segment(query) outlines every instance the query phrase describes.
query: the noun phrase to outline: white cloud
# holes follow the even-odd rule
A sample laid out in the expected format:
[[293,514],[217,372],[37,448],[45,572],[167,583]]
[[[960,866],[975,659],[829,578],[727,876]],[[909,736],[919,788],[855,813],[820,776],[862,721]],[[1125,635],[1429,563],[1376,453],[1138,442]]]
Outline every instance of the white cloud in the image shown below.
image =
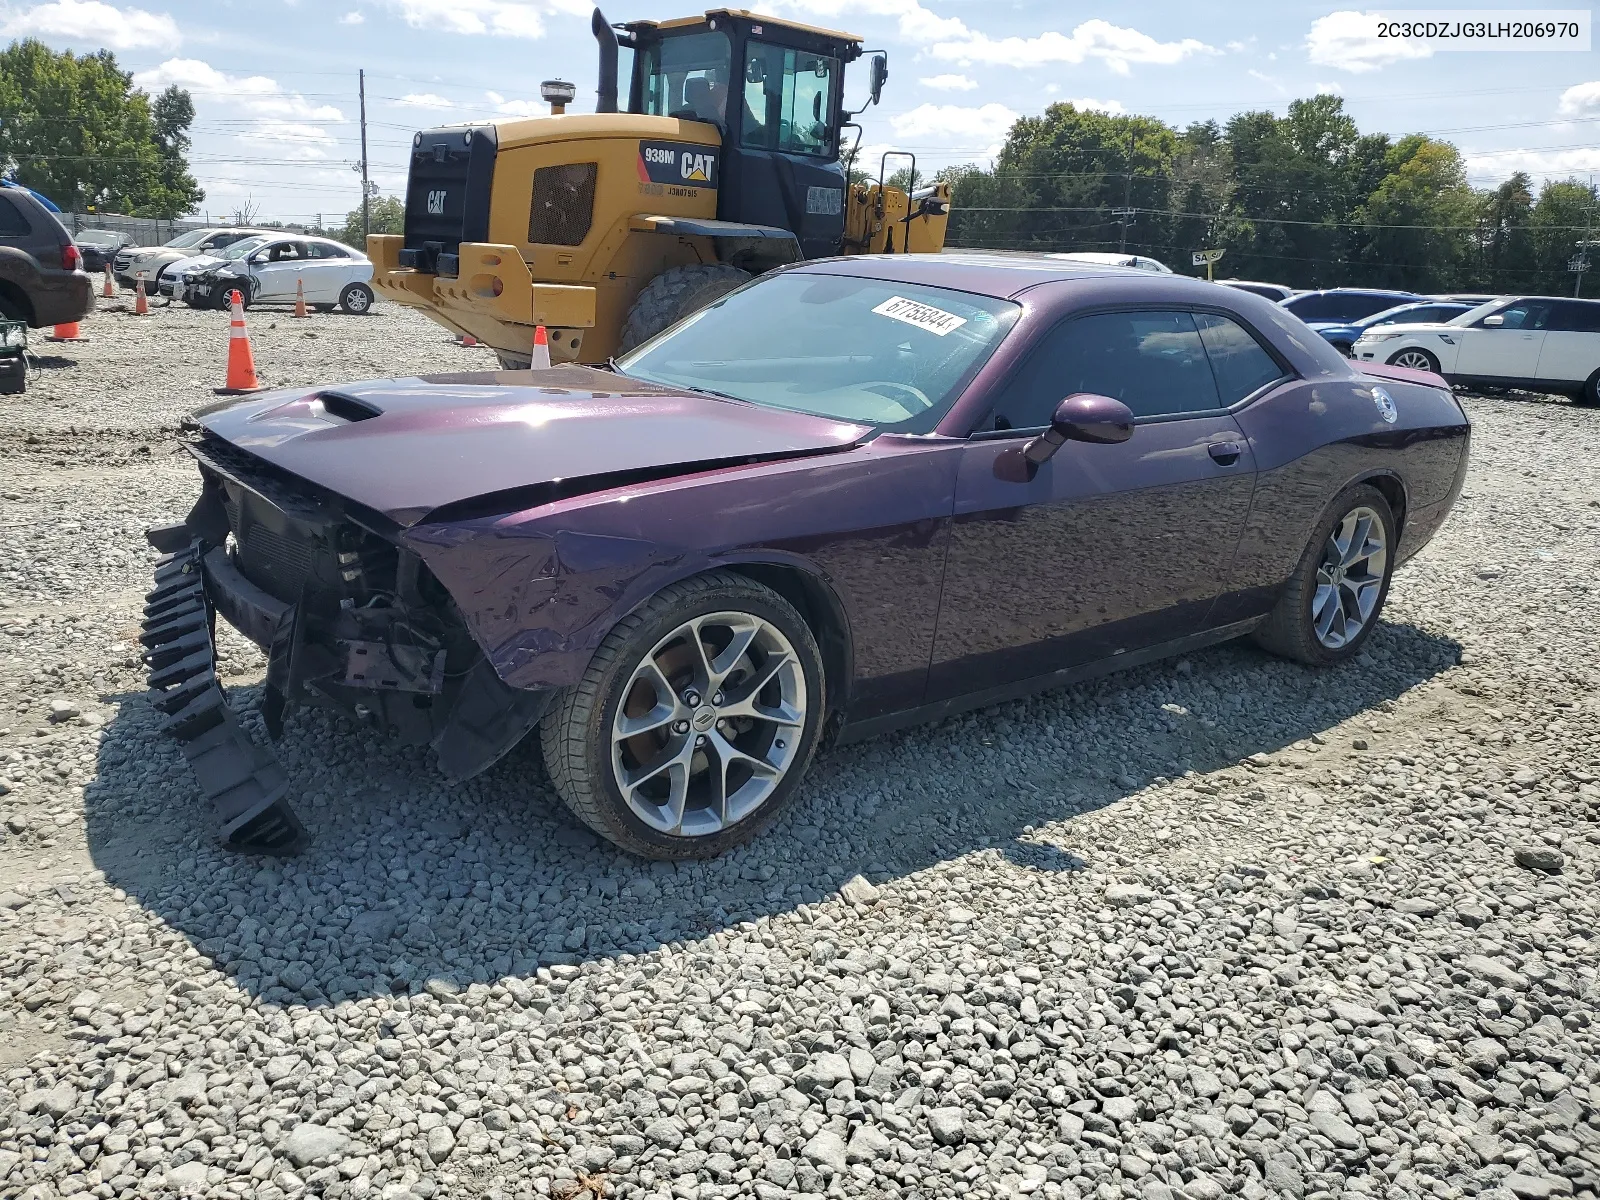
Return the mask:
[[198,59],[172,58],[152,70],[134,74],[134,85],[153,92],[174,84],[192,92],[198,109],[211,119],[231,110],[239,114],[235,136],[246,141],[262,141],[301,146],[307,156],[326,156],[336,146],[336,139],[325,127],[327,123],[339,123],[345,120],[340,108],[312,102],[298,93],[285,91],[277,81],[265,76],[231,76]]
[[1321,94],[1342,95],[1343,91],[1342,86],[1336,82],[1318,82],[1314,84],[1314,90],[1316,94]]
[[453,103],[435,94],[429,93],[411,93],[402,97],[395,103],[401,106],[429,109],[449,109],[454,107]]
[[1118,74],[1128,74],[1131,64],[1173,65],[1199,53],[1217,53],[1216,49],[1193,38],[1163,43],[1137,30],[1115,25],[1097,18],[1078,24],[1069,35],[1051,30],[1031,38],[1010,37],[998,39],[967,29],[960,37],[934,44],[930,52],[935,58],[962,63],[981,63],[1026,68],[1058,63],[1075,65],[1097,58]]
[[389,0],[409,26],[421,29],[434,29],[466,35],[491,33],[498,36],[538,39],[545,35],[545,17],[552,15],[586,15],[591,11],[576,0],[541,0],[531,3],[520,0]]
[[1123,115],[1128,111],[1121,102],[1113,100],[1103,100],[1090,97],[1078,97],[1076,98],[1067,98],[1065,102],[1071,104],[1080,111],[1097,111],[1112,115]]
[[1578,116],[1593,113],[1600,113],[1600,81],[1593,81],[1572,86],[1563,92],[1559,101],[1559,113],[1565,116]]
[[977,82],[962,74],[941,74],[933,76],[920,78],[918,82],[923,86],[937,90],[954,91],[967,91],[974,90],[979,86]]
[[174,50],[183,38],[171,15],[134,8],[120,9],[97,0],[55,0],[32,8],[8,13],[0,25],[0,37],[38,37],[47,40],[93,45],[119,51],[147,49]]
[[352,26],[363,24],[365,20],[365,15],[358,10],[351,10],[343,15],[339,20],[339,24]]
[[1600,147],[1551,151],[1521,149],[1505,153],[1488,153],[1465,156],[1465,165],[1473,183],[1480,183],[1487,180],[1502,181],[1516,171],[1523,171],[1536,178],[1545,177],[1563,178],[1569,175],[1583,175],[1600,170]]
[[498,93],[491,91],[485,93],[487,99],[492,106],[496,115],[517,117],[548,116],[550,111],[548,104],[538,100],[509,100]]
[[933,139],[942,147],[954,151],[983,148],[989,154],[996,153],[1004,136],[1020,114],[1000,103],[992,102],[975,107],[926,103],[888,119],[895,135],[902,142],[914,143],[918,138]]
[[1354,73],[1372,72],[1395,62],[1432,57],[1433,50],[1426,43],[1409,39],[1381,39],[1376,36],[1380,13],[1341,10],[1315,20],[1308,33],[1305,46],[1312,63]]

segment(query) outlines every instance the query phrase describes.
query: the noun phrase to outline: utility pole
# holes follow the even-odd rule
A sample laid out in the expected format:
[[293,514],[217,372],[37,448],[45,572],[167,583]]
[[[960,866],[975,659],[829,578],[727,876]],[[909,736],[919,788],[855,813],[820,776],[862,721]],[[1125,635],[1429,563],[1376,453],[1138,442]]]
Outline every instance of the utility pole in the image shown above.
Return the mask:
[[368,171],[367,127],[365,101],[364,69],[359,69],[361,160],[363,239],[370,235],[370,189]]
[[1125,185],[1123,206],[1115,212],[1121,219],[1120,253],[1126,253],[1128,225],[1135,215],[1131,205],[1132,157],[1134,145],[1134,135],[1131,127],[1128,136],[1128,143],[1125,159]]

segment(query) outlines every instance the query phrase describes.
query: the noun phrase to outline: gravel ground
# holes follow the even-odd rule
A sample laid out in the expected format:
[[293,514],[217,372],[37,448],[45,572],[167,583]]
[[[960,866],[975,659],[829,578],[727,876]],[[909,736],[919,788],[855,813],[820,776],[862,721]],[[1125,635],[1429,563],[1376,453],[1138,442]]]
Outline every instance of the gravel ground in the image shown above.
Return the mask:
[[[790,817],[753,846],[710,864],[644,865],[616,854],[566,818],[529,750],[454,788],[427,761],[318,714],[295,717],[280,748],[315,844],[282,864],[223,853],[177,746],[156,734],[132,641],[149,562],[138,532],[187,509],[194,469],[167,451],[176,422],[220,380],[226,318],[175,310],[138,320],[111,307],[86,324],[90,342],[50,350],[26,397],[0,399],[0,819],[0,1196],[680,1197],[812,1195],[1176,1200],[1594,1196],[1600,1176],[1600,1044],[1595,1023],[1600,730],[1597,678],[1600,415],[1534,397],[1472,399],[1476,458],[1464,497],[1439,539],[1396,580],[1385,621],[1358,662],[1319,674],[1233,646],[823,755]],[[258,362],[271,383],[493,365],[420,318],[384,305],[370,318],[250,315]],[[253,727],[261,658],[229,636],[223,661]]]

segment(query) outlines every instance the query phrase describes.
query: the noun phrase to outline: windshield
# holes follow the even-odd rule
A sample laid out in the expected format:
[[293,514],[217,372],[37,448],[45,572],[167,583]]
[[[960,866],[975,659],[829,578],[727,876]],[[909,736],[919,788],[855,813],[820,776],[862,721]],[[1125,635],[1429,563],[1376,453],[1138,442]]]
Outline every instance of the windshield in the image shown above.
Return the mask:
[[78,243],[95,246],[111,246],[116,245],[120,236],[110,231],[100,230],[84,230],[75,235],[75,239]]
[[244,239],[224,248],[214,252],[214,256],[223,260],[234,261],[241,259],[262,246],[269,240],[265,237],[257,236]]
[[208,231],[201,228],[175,237],[163,245],[169,248],[185,248],[194,246],[204,239]]
[[791,270],[745,286],[654,338],[617,362],[620,372],[649,382],[711,391],[755,404],[908,432],[930,432],[1015,322],[1021,308],[1008,301],[943,288]]

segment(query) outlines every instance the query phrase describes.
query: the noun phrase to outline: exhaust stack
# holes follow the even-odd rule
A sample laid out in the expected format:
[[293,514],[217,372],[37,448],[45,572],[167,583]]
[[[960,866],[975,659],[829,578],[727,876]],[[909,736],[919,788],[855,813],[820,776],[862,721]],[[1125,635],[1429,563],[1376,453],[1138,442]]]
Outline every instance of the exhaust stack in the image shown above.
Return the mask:
[[590,26],[599,46],[599,64],[596,113],[614,113],[618,111],[618,72],[619,44],[616,36],[600,9],[595,8]]

